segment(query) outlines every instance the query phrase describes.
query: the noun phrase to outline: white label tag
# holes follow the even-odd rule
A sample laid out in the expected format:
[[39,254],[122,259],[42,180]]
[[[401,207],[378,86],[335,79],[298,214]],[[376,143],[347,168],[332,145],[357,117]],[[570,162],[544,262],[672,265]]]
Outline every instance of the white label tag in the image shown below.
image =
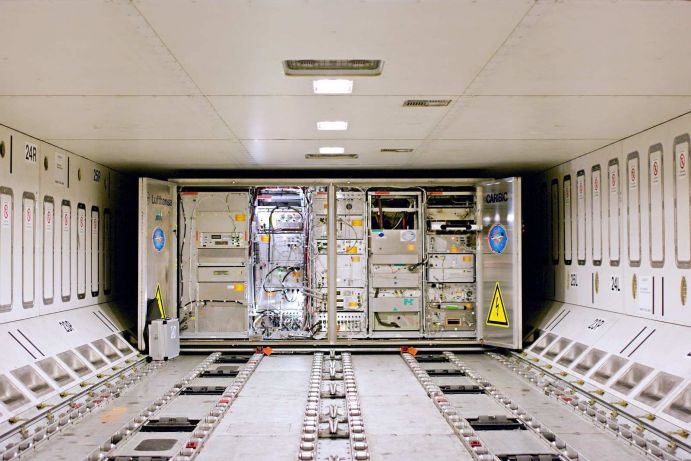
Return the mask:
[[80,236],[84,236],[85,234],[86,225],[85,220],[85,216],[84,211],[80,209],[78,213],[79,217],[78,229],[78,233]]
[[26,161],[33,164],[37,163],[38,151],[36,144],[28,143],[29,142],[25,143],[25,153],[24,151],[25,161]]
[[678,177],[686,177],[688,170],[688,152],[684,149],[679,149],[678,153],[677,164],[677,171]]
[[48,204],[45,204],[45,231],[48,232],[52,232],[54,223],[53,224],[54,219],[53,206],[54,205],[46,203]]
[[659,185],[661,180],[661,176],[660,151],[653,153],[650,157],[650,167],[651,183],[654,185]]
[[26,229],[32,229],[34,220],[33,205],[33,200],[25,200],[24,217],[24,224]]
[[636,189],[638,186],[638,168],[637,164],[634,159],[629,162],[629,170],[628,174],[629,178],[629,189]]
[[54,156],[55,170],[54,175],[54,179],[55,183],[63,186],[67,186],[68,169],[67,171],[67,160],[65,155],[61,153],[56,152]]
[[62,209],[62,228],[63,232],[69,232],[70,228],[70,211],[69,207],[63,206]]
[[638,284],[637,305],[640,312],[647,313],[652,313],[652,304],[653,300],[652,295],[652,276],[640,276],[638,280]]
[[4,228],[9,228],[11,224],[11,216],[12,212],[11,201],[11,195],[4,194],[0,196],[0,225]]

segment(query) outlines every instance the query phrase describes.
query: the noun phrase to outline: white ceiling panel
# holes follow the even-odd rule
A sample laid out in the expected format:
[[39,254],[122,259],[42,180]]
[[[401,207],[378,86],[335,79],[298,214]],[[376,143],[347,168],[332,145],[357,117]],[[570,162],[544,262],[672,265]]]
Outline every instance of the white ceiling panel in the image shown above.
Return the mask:
[[436,139],[619,139],[685,112],[691,111],[691,97],[639,96],[621,96],[603,97],[581,96],[475,96],[461,98],[434,133]]
[[129,96],[96,96],[88,97],[37,96],[33,97],[0,97],[0,120],[8,125],[44,139],[234,139],[232,134],[204,97],[192,96],[157,96],[151,97]]
[[558,95],[691,95],[691,61],[689,57],[691,38],[691,8],[687,1],[633,1],[572,0],[538,2],[471,87],[468,94]]
[[56,145],[93,160],[121,171],[149,172],[162,171],[169,171],[177,169],[189,169],[192,164],[198,169],[232,168],[237,167],[248,168],[253,163],[248,158],[243,146],[239,143],[226,140],[70,140],[54,139],[49,141]]
[[421,168],[425,167],[436,168],[450,167],[457,168],[480,169],[523,172],[533,171],[537,168],[545,168],[559,164],[607,144],[614,140],[441,140],[431,142],[417,151],[408,167]]
[[286,59],[384,59],[382,76],[356,79],[354,94],[400,95],[411,94],[460,94],[521,19],[533,2],[529,0],[496,0],[489,2],[469,0],[440,0],[409,2],[379,2],[336,0],[288,1],[233,1],[137,0],[135,3],[205,94],[247,95],[312,94],[311,78],[284,76],[281,62]]
[[0,10],[2,21],[2,39],[0,43],[0,61],[2,68],[0,75],[0,95],[136,95],[169,94],[198,94],[196,87],[130,2],[126,1],[23,1],[3,1]]
[[[3,38],[0,42],[0,122],[111,166],[132,171],[213,168],[468,168],[499,171],[533,171],[551,166],[691,111],[691,3],[677,0],[389,0],[52,0],[0,1]],[[284,59],[384,59],[382,76],[355,78],[353,95],[317,96],[312,93],[312,77],[286,77],[281,64]],[[361,156],[356,162],[305,161],[304,154],[339,145]],[[406,98],[452,99],[449,108],[403,108]],[[343,132],[319,132],[315,126],[319,120],[346,120],[350,128]],[[381,154],[380,148],[415,148],[414,154]]]
[[[222,96],[209,98],[238,139],[424,139],[447,112],[447,107],[420,108],[416,107],[402,107],[405,96],[354,97],[340,96],[277,96],[273,97],[255,96],[235,97]],[[316,122],[325,120],[343,120],[349,122],[348,131],[317,131]]]
[[[326,140],[322,141],[310,140],[258,140],[243,142],[257,166],[273,168],[331,168],[337,166],[346,166],[352,168],[366,168],[370,167],[385,168],[397,168],[404,167],[411,159],[414,154],[410,153],[383,153],[379,151],[383,148],[410,148],[415,149],[418,145],[419,141],[363,140]],[[305,160],[305,154],[317,154],[320,146],[336,146],[345,148],[345,153],[359,154],[359,158],[352,160]]]

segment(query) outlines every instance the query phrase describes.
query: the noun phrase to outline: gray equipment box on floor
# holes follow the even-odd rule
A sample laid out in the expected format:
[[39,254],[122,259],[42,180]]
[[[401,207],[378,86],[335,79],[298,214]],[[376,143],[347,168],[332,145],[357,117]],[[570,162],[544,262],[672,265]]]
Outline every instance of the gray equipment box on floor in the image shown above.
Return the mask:
[[166,360],[177,357],[180,351],[179,328],[179,319],[154,319],[149,326],[149,354],[153,360]]

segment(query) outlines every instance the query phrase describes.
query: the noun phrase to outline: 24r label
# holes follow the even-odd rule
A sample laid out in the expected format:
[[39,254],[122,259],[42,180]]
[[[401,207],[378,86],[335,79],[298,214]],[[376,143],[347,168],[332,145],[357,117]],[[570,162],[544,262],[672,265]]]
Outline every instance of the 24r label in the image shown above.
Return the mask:
[[36,163],[37,161],[37,154],[38,150],[36,145],[29,143],[25,143],[25,160],[30,163]]

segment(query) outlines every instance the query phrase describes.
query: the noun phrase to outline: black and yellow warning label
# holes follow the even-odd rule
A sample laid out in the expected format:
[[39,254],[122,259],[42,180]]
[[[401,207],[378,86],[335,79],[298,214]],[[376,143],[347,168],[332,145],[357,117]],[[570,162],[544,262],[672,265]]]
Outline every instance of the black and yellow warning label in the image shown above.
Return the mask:
[[166,317],[164,303],[160,287],[160,284],[157,284],[155,298],[158,309],[162,319]]
[[486,325],[507,328],[509,327],[509,322],[500,287],[499,282],[496,283],[491,300],[486,321]]

